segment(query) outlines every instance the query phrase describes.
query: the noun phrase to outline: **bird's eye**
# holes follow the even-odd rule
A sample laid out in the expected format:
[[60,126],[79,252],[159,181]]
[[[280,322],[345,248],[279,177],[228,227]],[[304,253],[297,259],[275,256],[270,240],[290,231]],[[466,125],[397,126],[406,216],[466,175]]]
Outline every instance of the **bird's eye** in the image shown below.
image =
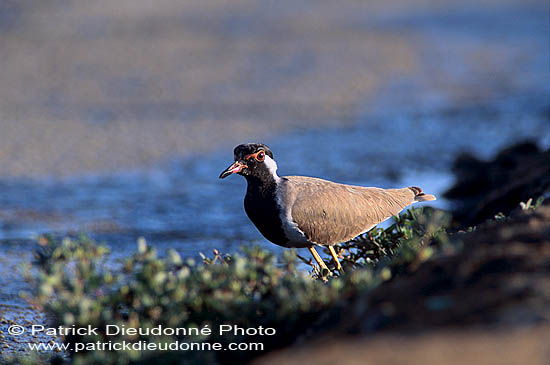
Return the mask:
[[263,162],[265,158],[265,152],[263,151],[259,151],[256,156],[256,160],[259,162]]

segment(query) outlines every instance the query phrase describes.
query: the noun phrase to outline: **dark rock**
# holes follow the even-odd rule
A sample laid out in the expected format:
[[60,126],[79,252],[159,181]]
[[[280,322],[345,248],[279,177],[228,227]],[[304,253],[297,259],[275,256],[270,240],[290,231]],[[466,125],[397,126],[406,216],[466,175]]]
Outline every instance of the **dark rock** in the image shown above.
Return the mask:
[[541,151],[533,142],[523,142],[503,150],[491,161],[482,161],[471,155],[467,154],[460,155],[455,161],[452,169],[456,176],[456,184],[443,194],[454,203],[453,218],[460,226],[473,226],[493,217],[500,212],[507,214],[518,206],[518,202],[525,201],[531,198],[535,199],[550,193],[550,151]]

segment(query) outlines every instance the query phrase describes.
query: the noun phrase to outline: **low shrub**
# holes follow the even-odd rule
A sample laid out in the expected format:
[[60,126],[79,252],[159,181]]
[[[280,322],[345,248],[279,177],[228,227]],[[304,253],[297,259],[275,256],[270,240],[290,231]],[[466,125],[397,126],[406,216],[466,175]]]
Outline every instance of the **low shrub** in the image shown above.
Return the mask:
[[[410,269],[448,243],[444,228],[449,218],[439,211],[418,209],[406,212],[386,229],[375,229],[359,238],[338,247],[346,273],[313,271],[311,276],[296,259],[296,252],[288,249],[279,259],[270,251],[257,247],[242,248],[242,253],[224,256],[217,251],[210,257],[203,256],[203,263],[198,263],[191,259],[183,259],[172,249],[163,258],[142,239],[138,241],[138,250],[118,267],[108,260],[109,249],[85,237],[59,240],[42,236],[34,264],[35,270],[32,279],[36,288],[32,301],[43,309],[52,319],[52,327],[81,328],[97,328],[97,333],[65,335],[61,338],[74,364],[151,362],[184,363],[219,363],[248,360],[263,352],[286,346],[301,336],[309,336],[314,328],[320,329],[327,324],[331,312],[359,292],[372,289],[394,275]],[[264,348],[254,351],[185,351],[190,345],[208,347],[215,343],[226,349],[231,343],[261,343]],[[153,344],[159,348],[178,342],[181,351],[147,350],[126,347],[114,352],[115,344]],[[224,329],[269,329],[270,334],[244,333],[240,330],[220,333],[222,324]],[[109,331],[109,328],[142,329],[142,333]],[[182,329],[179,333],[154,332],[155,328]],[[105,350],[97,351],[99,344],[107,344]]]

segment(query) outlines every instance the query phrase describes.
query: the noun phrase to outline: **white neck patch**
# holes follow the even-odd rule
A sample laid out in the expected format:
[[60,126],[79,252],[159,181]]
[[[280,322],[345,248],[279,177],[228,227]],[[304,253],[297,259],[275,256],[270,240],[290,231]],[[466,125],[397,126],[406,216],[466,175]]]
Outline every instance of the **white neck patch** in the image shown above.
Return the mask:
[[275,161],[267,155],[265,155],[264,163],[267,167],[272,176],[277,183],[280,179],[280,178],[277,174],[277,169],[278,167]]

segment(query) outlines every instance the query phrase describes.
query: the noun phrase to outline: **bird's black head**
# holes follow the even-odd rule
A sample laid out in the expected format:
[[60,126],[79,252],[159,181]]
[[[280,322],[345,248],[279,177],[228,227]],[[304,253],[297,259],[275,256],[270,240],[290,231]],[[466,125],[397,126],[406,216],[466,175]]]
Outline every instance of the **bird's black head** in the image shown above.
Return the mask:
[[261,180],[276,178],[276,172],[277,166],[273,158],[273,154],[267,145],[258,143],[239,144],[234,150],[234,163],[222,172],[218,178],[223,178],[236,173],[244,176],[247,178],[258,178]]

